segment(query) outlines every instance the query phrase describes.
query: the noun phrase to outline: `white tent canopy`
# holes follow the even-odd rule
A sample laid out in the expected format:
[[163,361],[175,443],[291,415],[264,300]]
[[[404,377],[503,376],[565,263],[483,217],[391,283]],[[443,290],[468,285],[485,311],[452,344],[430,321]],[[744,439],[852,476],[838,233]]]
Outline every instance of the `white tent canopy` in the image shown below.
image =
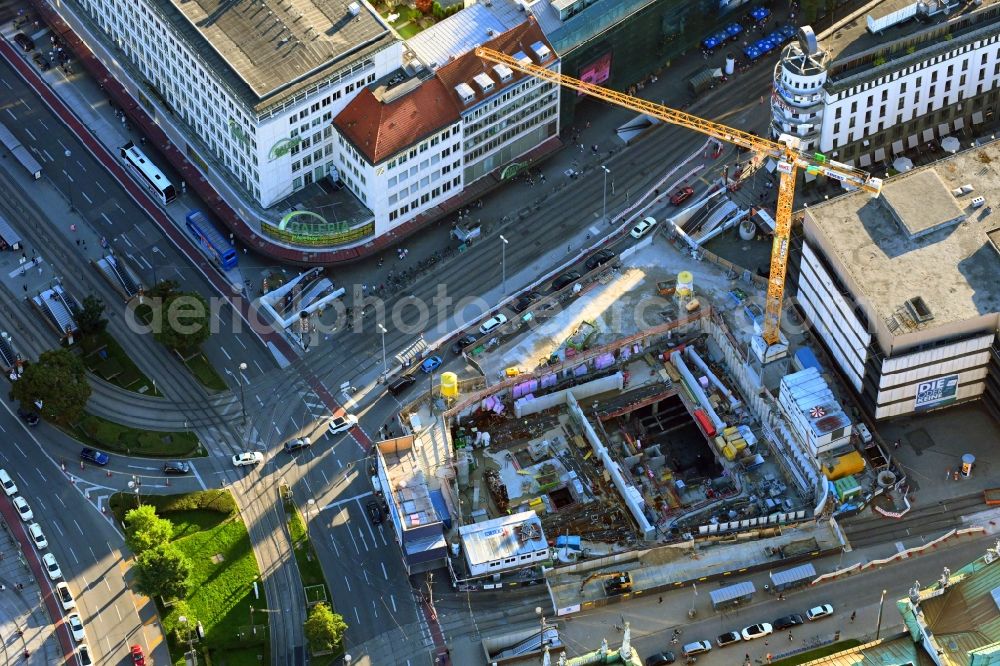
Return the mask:
[[899,156],[893,162],[893,167],[896,171],[904,173],[914,168],[914,164],[910,158],[903,156]]

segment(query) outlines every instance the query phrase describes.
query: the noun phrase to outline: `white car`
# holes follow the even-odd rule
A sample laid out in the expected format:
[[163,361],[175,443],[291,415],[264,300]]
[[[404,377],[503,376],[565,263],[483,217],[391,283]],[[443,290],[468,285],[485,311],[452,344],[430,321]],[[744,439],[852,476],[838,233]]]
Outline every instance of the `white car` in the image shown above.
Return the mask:
[[748,641],[767,636],[773,633],[773,628],[771,624],[767,623],[759,623],[744,628],[741,633],[743,640]]
[[263,462],[264,458],[263,454],[259,452],[245,452],[232,456],[232,464],[237,467],[249,466],[253,466]]
[[641,238],[654,228],[657,223],[654,217],[646,217],[633,227],[629,234],[634,238],[637,239]]
[[42,558],[43,563],[50,579],[53,580],[57,580],[63,577],[61,570],[55,556],[51,553],[46,553]]
[[81,617],[78,614],[74,613],[67,617],[67,622],[72,635],[75,641],[79,643],[85,640],[86,636]]
[[13,503],[21,518],[25,522],[33,521],[33,513],[25,498],[18,496],[13,499]]
[[481,335],[486,335],[498,327],[506,323],[508,319],[506,315],[500,313],[485,322],[478,328]]
[[36,548],[40,550],[47,548],[48,544],[47,540],[38,523],[32,523],[28,525],[28,532]]
[[68,584],[64,582],[59,582],[56,587],[57,595],[63,609],[65,610],[69,610],[75,607],[76,603],[70,591]]
[[8,497],[16,495],[18,491],[18,489],[16,485],[5,469],[0,469],[0,486]]
[[807,620],[813,621],[827,617],[832,615],[834,611],[832,605],[828,604],[823,604],[812,608],[807,611],[806,616]]
[[357,425],[358,421],[357,415],[349,414],[345,414],[342,416],[337,416],[331,417],[328,425],[329,433],[334,434],[344,432],[351,429]]

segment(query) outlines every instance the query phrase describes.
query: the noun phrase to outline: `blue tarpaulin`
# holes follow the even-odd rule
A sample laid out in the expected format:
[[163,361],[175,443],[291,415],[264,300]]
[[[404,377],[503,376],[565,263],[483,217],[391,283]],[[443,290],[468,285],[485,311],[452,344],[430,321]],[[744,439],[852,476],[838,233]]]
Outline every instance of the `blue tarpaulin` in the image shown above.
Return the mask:
[[442,522],[446,530],[450,530],[452,526],[452,520],[448,508],[441,490],[434,490],[429,492],[429,496],[434,507],[438,517]]

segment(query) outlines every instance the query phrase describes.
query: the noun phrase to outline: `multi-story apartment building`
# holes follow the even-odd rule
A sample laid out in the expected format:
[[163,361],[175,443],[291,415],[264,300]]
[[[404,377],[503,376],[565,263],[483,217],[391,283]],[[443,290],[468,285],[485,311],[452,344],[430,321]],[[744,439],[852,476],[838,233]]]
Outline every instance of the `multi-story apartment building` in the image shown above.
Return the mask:
[[[457,195],[472,182],[515,161],[517,157],[558,134],[558,90],[553,84],[520,74],[503,65],[482,60],[469,51],[460,49],[461,55],[451,52],[443,63],[429,63],[419,76],[364,90],[333,119],[337,142],[336,159],[343,181],[372,212],[376,235],[381,235],[407,223],[442,202]],[[484,45],[531,63],[558,70],[559,62],[535,21],[530,19],[485,41]]]
[[857,392],[860,404],[873,418],[880,419],[939,408],[967,400],[980,399],[1000,418],[1000,231],[984,207],[984,201],[1000,201],[1000,175],[993,165],[1000,163],[1000,142],[994,142],[888,179],[878,200],[862,192],[846,194],[803,209],[802,235],[795,236],[787,283],[796,287],[797,305],[844,379]]
[[958,0],[875,0],[815,38],[807,28],[802,31],[798,40],[785,48],[774,74],[771,133],[775,138],[784,133],[799,137],[804,150],[819,151],[861,169],[893,162],[893,156],[943,137],[968,132],[973,126],[991,122],[1000,104],[1000,0],[965,2]]
[[334,164],[332,120],[364,87],[400,67],[402,44],[368,4],[360,0],[254,0],[241,3],[162,0],[69,0],[79,5],[97,36],[119,52],[133,74],[148,87],[137,91],[141,98],[150,96],[187,130],[183,147],[189,157],[204,166],[210,158],[249,199],[265,209],[297,190],[324,177]]

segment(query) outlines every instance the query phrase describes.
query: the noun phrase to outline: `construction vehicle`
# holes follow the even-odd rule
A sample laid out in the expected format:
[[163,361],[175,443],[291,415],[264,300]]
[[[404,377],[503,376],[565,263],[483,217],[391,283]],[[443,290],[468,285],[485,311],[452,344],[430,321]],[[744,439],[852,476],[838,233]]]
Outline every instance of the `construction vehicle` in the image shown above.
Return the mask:
[[790,239],[796,173],[800,168],[813,175],[823,175],[877,196],[881,193],[882,180],[846,164],[830,160],[822,153],[809,154],[799,150],[798,138],[784,134],[776,141],[689,114],[672,108],[583,81],[489,48],[477,47],[474,51],[478,57],[508,66],[512,69],[660,120],[667,123],[698,131],[720,142],[724,142],[770,157],[776,161],[780,179],[764,320],[759,343],[754,348],[762,363],[779,358],[787,352],[787,346],[781,342],[780,323]]
[[604,578],[609,578],[604,583],[604,589],[607,594],[619,594],[631,591],[632,587],[632,583],[630,573],[623,571],[615,571],[611,572],[596,572],[589,575],[582,581],[579,592],[583,592],[587,584],[593,580]]

